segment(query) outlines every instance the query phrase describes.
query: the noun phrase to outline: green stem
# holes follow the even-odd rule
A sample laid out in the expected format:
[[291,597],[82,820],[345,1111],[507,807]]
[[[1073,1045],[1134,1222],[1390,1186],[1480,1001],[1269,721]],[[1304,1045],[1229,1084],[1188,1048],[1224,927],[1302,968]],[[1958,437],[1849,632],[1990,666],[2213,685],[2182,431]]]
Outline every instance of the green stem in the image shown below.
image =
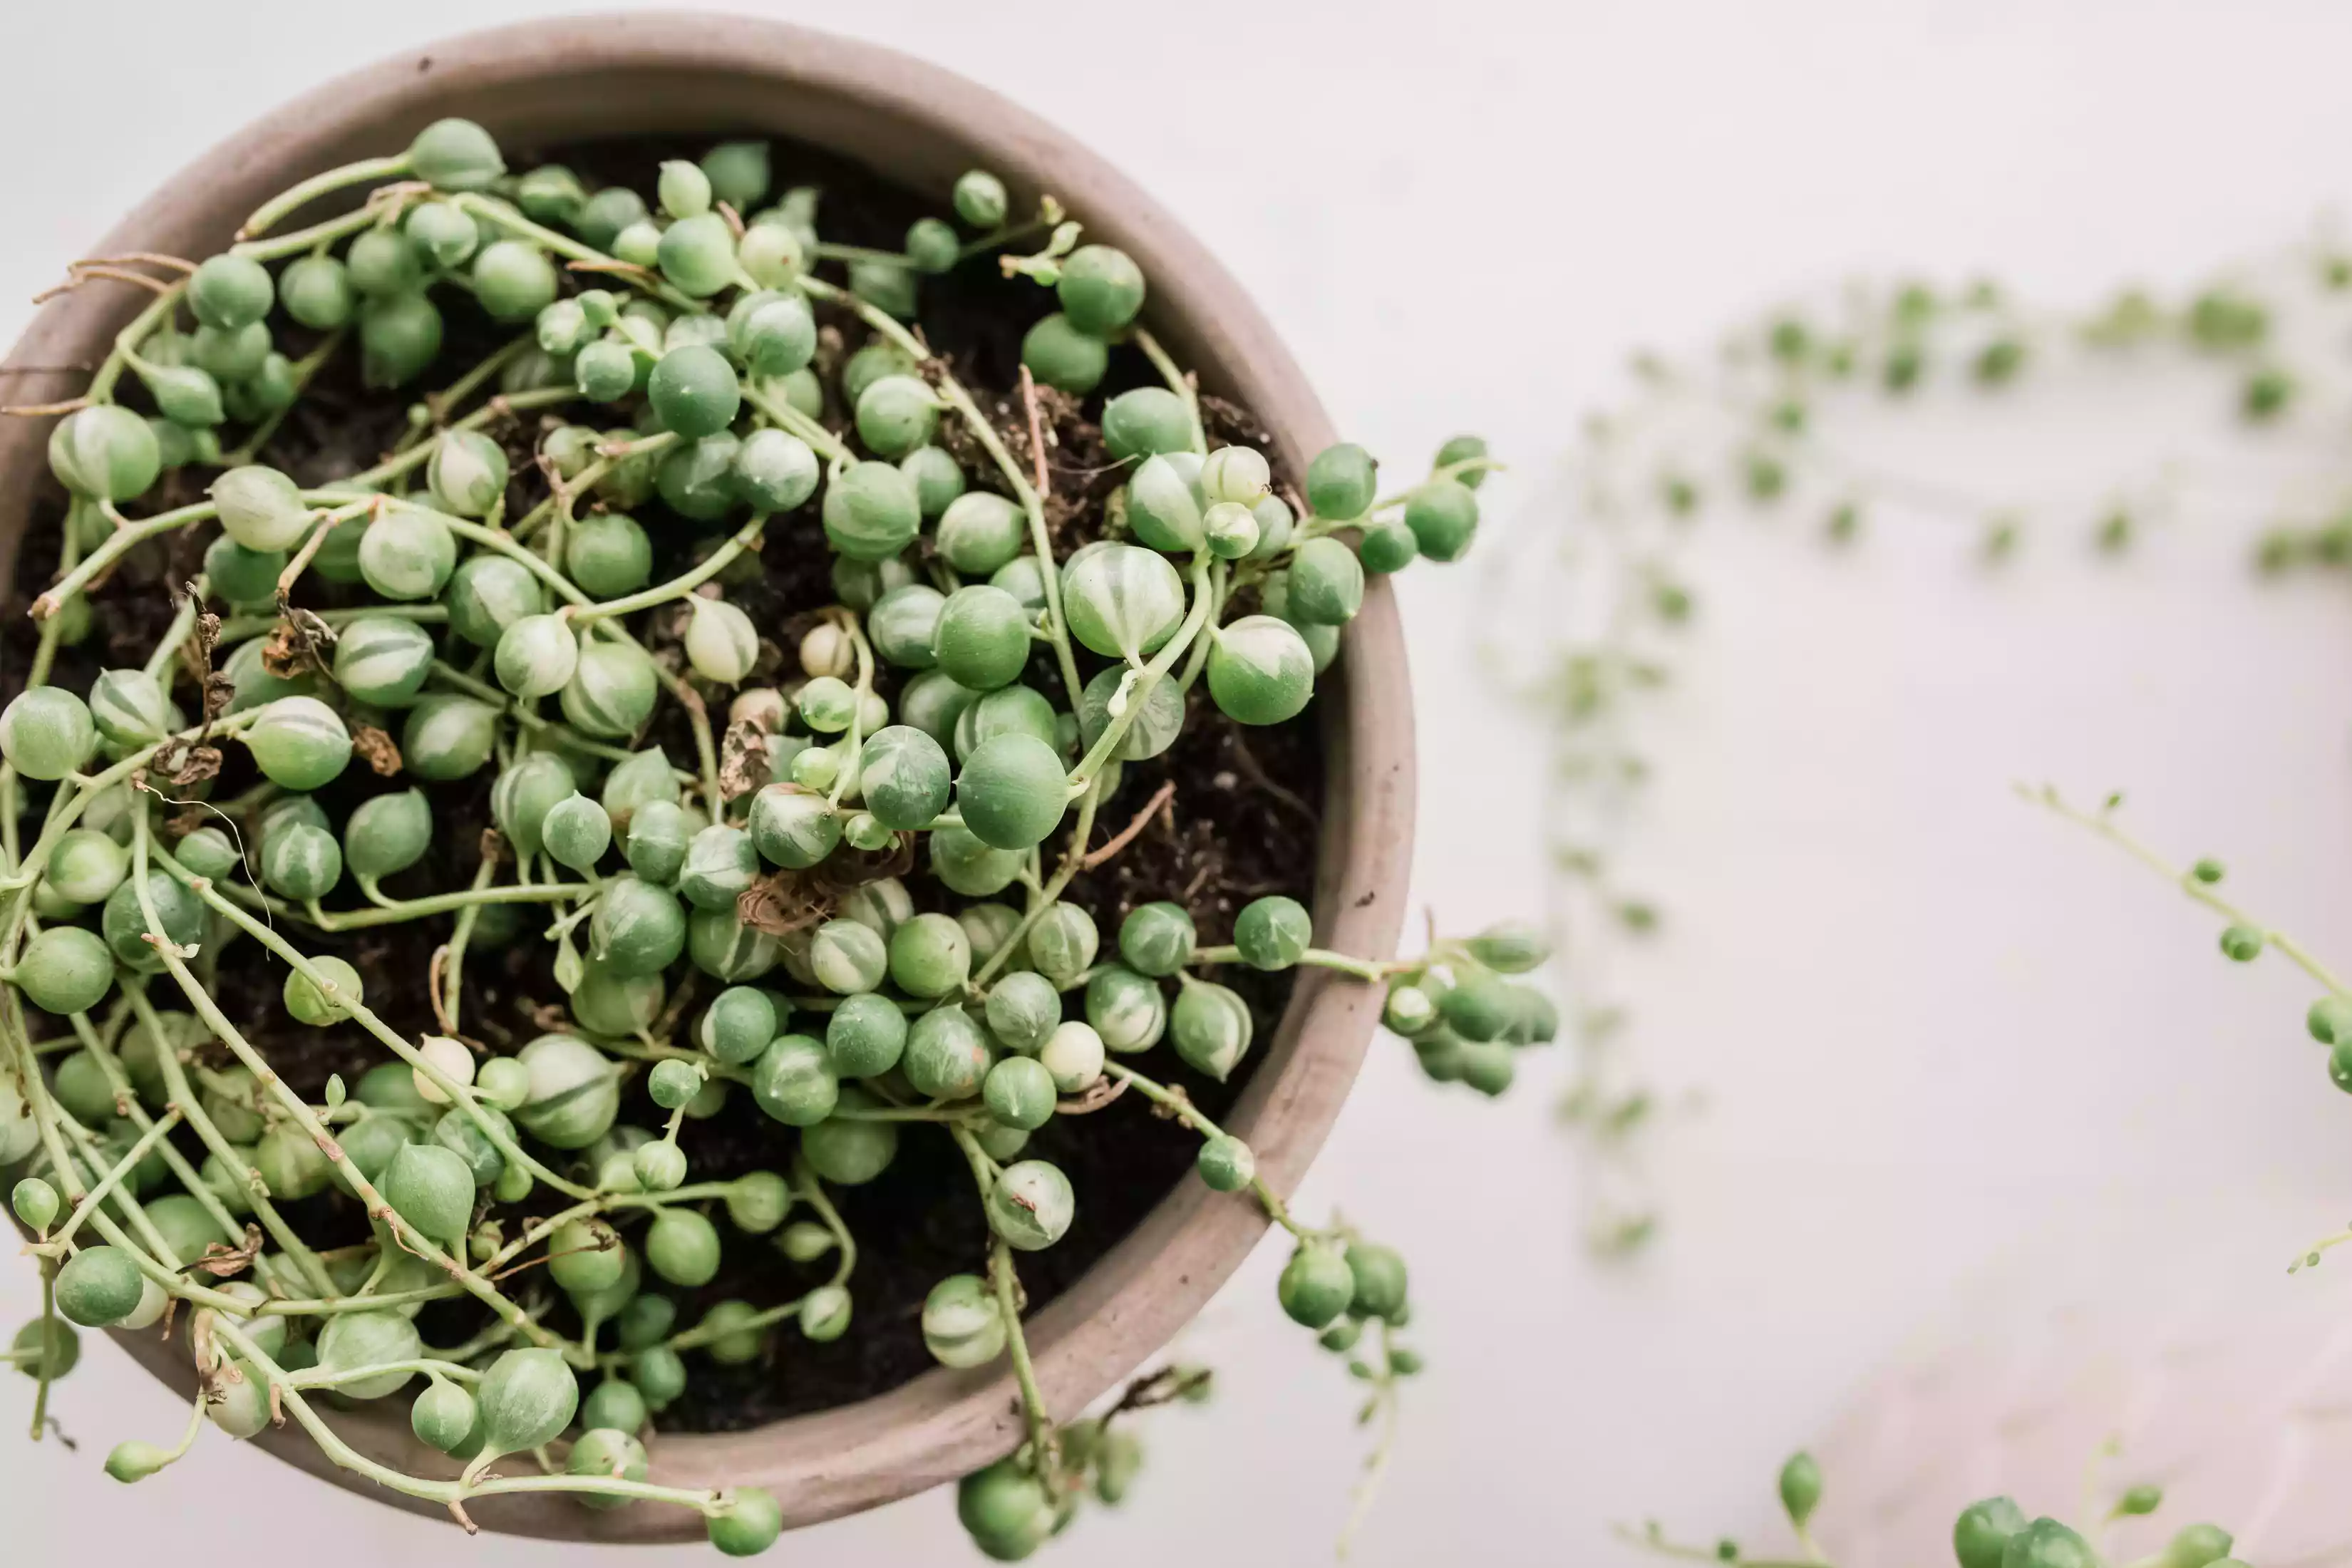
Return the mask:
[[1190,425],[1192,451],[1204,455],[1207,451],[1205,431],[1201,414],[1197,387],[1191,377],[1183,373],[1152,333],[1138,326],[1131,332],[1132,340],[1150,362],[1171,391],[1184,403]]
[[[627,749],[593,739],[559,721],[547,719],[524,703],[517,701],[501,689],[436,658],[429,667],[428,676],[440,684],[451,687],[496,708],[525,727],[547,736],[557,745],[614,762],[625,761],[635,754]],[[682,780],[691,782],[695,774],[681,773]]]
[[[1053,1458],[1054,1426],[1038,1384],[1022,1325],[1019,1288],[1008,1244],[1000,1237],[992,1237],[990,1257],[990,1279],[1007,1332],[1007,1349],[1020,1391],[1021,1403],[1029,1438],[1032,1466],[1040,1475],[1050,1472]],[[980,1146],[976,1135],[961,1125],[949,1129],[971,1165],[983,1205],[999,1176],[999,1168]]]
[[529,1249],[565,1224],[620,1209],[632,1208],[658,1209],[667,1205],[724,1199],[735,1185],[730,1180],[688,1184],[666,1193],[606,1193],[594,1195],[532,1222],[518,1238],[505,1245],[483,1265],[493,1273],[505,1268]]
[[112,349],[93,375],[84,396],[91,403],[111,402],[114,387],[140,343],[158,327],[170,320],[187,286],[184,278],[156,296],[114,339]]
[[363,205],[349,213],[269,238],[240,241],[231,246],[230,253],[262,262],[327,248],[338,240],[396,217],[415,192],[373,192]]
[[[1187,1096],[1160,1084],[1113,1060],[1105,1064],[1105,1075],[1124,1083],[1174,1115],[1179,1121],[1206,1137],[1227,1136],[1220,1127],[1199,1110]],[[1250,1188],[1271,1219],[1302,1240],[1315,1234],[1297,1222],[1284,1201],[1259,1177],[1253,1177]]]
[[857,459],[847,445],[819,422],[782,400],[772,398],[748,383],[742,389],[745,401],[772,424],[797,437],[835,463],[848,464]]
[[[464,961],[478,915],[479,905],[470,905],[460,910],[448,944],[443,972],[446,995],[441,1009],[452,1032],[458,1028],[462,1009],[462,980]],[[489,888],[495,881],[499,862],[486,855],[478,866],[472,886],[477,892]]]
[[[472,1384],[479,1382],[485,1373],[438,1357],[419,1357],[352,1368],[315,1366],[288,1374],[283,1386],[288,1389],[331,1388],[383,1374],[397,1373],[437,1375],[457,1383]],[[390,1298],[385,1298],[374,1304],[381,1305]]]
[[[173,742],[226,738],[239,732],[259,718],[261,709],[253,709],[184,731],[165,742],[131,753],[100,773],[79,781],[79,787],[70,792],[60,790],[58,799],[63,804],[54,810],[41,835],[14,876],[0,880],[0,894],[31,887],[38,879],[56,844],[81,815],[92,797],[124,781],[152,760],[156,753]],[[16,910],[16,925],[20,928],[29,905],[20,901]],[[6,952],[13,943],[14,931],[0,942],[0,952]]]
[[835,620],[853,645],[856,677],[852,703],[851,721],[845,735],[836,779],[827,796],[829,805],[837,809],[851,783],[859,777],[866,731],[866,704],[873,690],[877,659],[858,617],[854,615],[841,615]]
[[2265,942],[2334,995],[2352,995],[2352,989],[2293,937],[2252,918],[2190,873],[2179,869],[2118,826],[2110,810],[2093,815],[2067,805],[2051,787],[2037,791],[2020,791],[2029,799],[2042,805],[2059,816],[2104,837],[2179,888],[2189,899],[2221,914],[2229,921],[2260,930]]
[[1373,1400],[1381,1425],[1374,1447],[1352,1491],[1350,1512],[1337,1541],[1336,1556],[1345,1559],[1359,1531],[1368,1518],[1392,1453],[1398,1428],[1399,1401],[1392,1329],[1385,1318],[1378,1322],[1381,1362],[1375,1377]]
[[517,541],[529,541],[542,521],[556,520],[550,548],[541,554],[550,564],[561,564],[560,539],[564,527],[572,521],[572,506],[620,462],[662,450],[678,441],[675,434],[665,430],[612,447],[602,447],[598,458],[572,478],[552,482],[550,495],[512,525],[509,531]]
[[993,1239],[990,1255],[992,1282],[1007,1331],[1007,1351],[1021,1394],[1021,1401],[1032,1454],[1032,1466],[1042,1475],[1053,1468],[1055,1428],[1044,1399],[1022,1325],[1019,1287],[1009,1245],[1001,1237]]
[[561,901],[579,895],[583,889],[583,884],[556,883],[495,886],[423,897],[349,911],[326,911],[312,901],[300,912],[313,924],[322,931],[341,931],[394,924],[489,904]]
[[[1373,984],[1384,982],[1391,973],[1420,966],[1420,962],[1411,963],[1365,960],[1318,948],[1309,948],[1300,954],[1297,963],[1334,970]],[[1198,948],[1190,962],[1195,965],[1208,965],[1243,962],[1238,947],[1230,945]]]
[[284,1405],[330,1458],[341,1466],[405,1495],[455,1509],[470,1497],[538,1491],[566,1491],[679,1504],[709,1515],[720,1508],[722,1494],[614,1479],[559,1474],[467,1480],[429,1480],[391,1468],[354,1450],[313,1408],[294,1382],[295,1378],[234,1324],[222,1323],[216,1331],[241,1362],[261,1373],[281,1398]]
[[[444,432],[479,429],[508,415],[581,401],[581,395],[576,389],[567,385],[536,388],[494,398],[482,408],[446,426]],[[396,453],[370,468],[334,482],[328,493],[331,503],[350,500],[352,490],[371,490],[428,462],[436,447],[436,442],[426,441]]]
[[623,598],[593,604],[571,615],[574,626],[583,626],[603,620],[627,616],[688,596],[694,589],[716,576],[745,552],[760,550],[769,514],[758,514],[696,566],[677,577]]
[[[54,1376],[54,1357],[44,1353],[37,1379],[37,1393],[32,1411],[30,1436],[33,1441],[39,1442],[46,1434],[47,1397]],[[37,1263],[41,1282],[41,1310],[37,1321],[43,1325],[44,1350],[50,1336],[59,1331],[52,1326],[58,1323],[54,1295],[54,1270],[45,1262]]]
[[1033,895],[1021,919],[990,959],[971,977],[970,988],[980,992],[1015,955],[1024,952],[1028,934],[1044,914],[1056,903],[1087,858],[1101,794],[1099,788],[1089,789],[1080,803],[1078,816],[1068,846],[1054,876]]
[[811,247],[811,254],[820,259],[848,261],[866,261],[899,267],[914,271],[921,270],[909,255],[848,244],[821,241]]
[[478,390],[537,345],[535,332],[523,332],[486,356],[440,393],[428,395],[424,400],[428,420],[426,427],[415,433],[411,440],[422,440],[444,426],[449,410],[464,403]]
[[46,1238],[42,1246],[58,1256],[63,1256],[71,1238],[93,1210],[120,1187],[124,1177],[144,1156],[181,1121],[181,1113],[175,1108],[155,1121],[129,1148],[123,1155],[88,1191],[61,1226]]
[[588,262],[601,268],[617,268],[612,274],[686,313],[708,314],[708,305],[666,284],[656,273],[620,264],[616,258],[536,223],[502,200],[470,192],[453,197],[456,205],[569,259]]
[[[216,517],[216,504],[208,500],[142,519],[131,520],[110,534],[98,547],[34,601],[30,612],[36,619],[47,620],[54,616],[68,598],[86,588],[91,581],[129,551],[145,541]],[[354,500],[350,487],[359,481],[344,480],[332,487],[300,492],[305,504],[323,510],[347,506]]]
[[[155,1058],[164,1075],[167,1101],[179,1109],[205,1148],[235,1173],[246,1171],[189,1085],[176,1051],[160,1047],[167,1036],[146,996],[143,976],[123,985],[123,1013],[138,1016],[159,1044]],[[110,1041],[90,1027],[85,1015],[76,1015],[72,1022],[83,1046],[100,1065],[130,1120],[142,1130],[152,1124]],[[226,1238],[239,1236],[245,1228],[173,1144],[167,1141],[158,1144],[158,1152],[173,1176],[203,1207]],[[311,1250],[286,1227],[266,1198],[248,1190],[247,1199],[289,1258],[310,1274],[318,1288],[331,1289],[331,1281]],[[266,1283],[276,1283],[282,1261],[265,1255],[255,1259],[256,1274]],[[176,1258],[172,1259],[184,1267],[198,1259]]]
[[1085,792],[1104,764],[1112,757],[1137,719],[1141,715],[1155,687],[1206,626],[1214,599],[1210,588],[1212,559],[1204,551],[1194,557],[1192,605],[1177,632],[1134,677],[1129,687],[1125,710],[1110,721],[1069,775],[1071,795],[1074,800]]
[[240,241],[263,234],[286,216],[312,201],[354,184],[401,178],[410,171],[407,153],[362,160],[323,172],[299,183],[270,199],[250,216],[237,232]]
[[[486,1114],[470,1087],[454,1082],[356,997],[341,1002],[354,1021],[433,1084],[468,1118],[507,1161],[529,1171],[535,1179],[575,1199],[591,1195],[590,1190],[562,1177],[524,1152],[509,1133]],[[285,939],[220,894],[208,879],[194,876],[165,853],[154,856],[167,872],[186,885],[198,898],[322,989],[333,983]],[[207,997],[199,1011],[218,1015]],[[225,1018],[214,1026],[217,1034],[226,1024]]]
[[793,1187],[818,1213],[821,1219],[835,1237],[839,1261],[830,1282],[836,1286],[844,1285],[854,1270],[857,1257],[857,1247],[854,1237],[811,1166],[796,1153],[793,1168]]
[[[179,949],[167,937],[152,936],[152,946],[211,1030],[268,1089],[294,1124],[313,1140],[373,1218],[385,1226],[403,1248],[426,1260],[499,1316],[542,1345],[554,1343],[553,1337],[526,1318],[519,1307],[463,1263],[462,1254],[453,1258],[404,1218],[350,1160],[305,1101],[271,1070],[265,1058],[247,1041],[186,966]],[[150,934],[163,932],[146,875],[151,858],[148,829],[144,812],[135,816],[131,875],[142,919]],[[464,1099],[475,1119],[496,1142],[499,1136],[463,1092],[402,1040],[397,1048],[453,1100]],[[327,983],[310,963],[265,928],[260,935],[322,990]],[[200,899],[211,894],[209,884],[201,879],[187,879]],[[224,900],[215,906],[242,923],[248,918]],[[348,1004],[354,1016],[373,1019],[355,1000]],[[187,875],[166,857],[165,867],[176,876]]]

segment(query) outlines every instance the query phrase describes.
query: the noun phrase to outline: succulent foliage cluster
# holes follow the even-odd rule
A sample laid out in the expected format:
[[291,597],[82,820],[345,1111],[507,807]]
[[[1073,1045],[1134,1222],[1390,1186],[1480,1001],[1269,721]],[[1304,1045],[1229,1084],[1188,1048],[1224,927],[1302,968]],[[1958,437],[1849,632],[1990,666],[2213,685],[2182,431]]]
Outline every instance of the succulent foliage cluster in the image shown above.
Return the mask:
[[[1244,726],[1283,722],[1306,708],[1373,574],[1464,553],[1476,528],[1484,444],[1452,441],[1424,477],[1385,495],[1369,453],[1334,446],[1289,489],[1255,445],[1211,443],[1197,388],[1140,323],[1148,283],[1134,259],[976,170],[891,253],[825,241],[814,187],[772,192],[768,146],[738,142],[663,166],[652,196],[548,163],[516,173],[480,126],[445,120],[400,153],[323,173],[266,205],[219,256],[105,258],[75,271],[153,294],[79,398],[51,410],[50,464],[70,500],[32,666],[0,723],[0,1154],[51,1306],[6,1353],[37,1384],[35,1428],[84,1328],[184,1329],[203,1389],[177,1445],[121,1444],[108,1469],[129,1481],[168,1465],[208,1426],[242,1439],[291,1419],[339,1463],[464,1518],[472,1498],[555,1490],[598,1509],[653,1501],[697,1510],[722,1552],[760,1552],[781,1529],[776,1499],[651,1481],[646,1437],[698,1368],[758,1361],[787,1331],[820,1342],[854,1331],[860,1247],[828,1193],[875,1180],[912,1136],[951,1140],[988,1225],[986,1251],[929,1291],[921,1336],[944,1366],[1011,1365],[1026,1418],[1018,1449],[961,1484],[959,1515],[990,1556],[1021,1558],[1066,1524],[1086,1492],[1116,1501],[1139,1459],[1120,1412],[1206,1391],[1200,1373],[1147,1377],[1108,1415],[1055,1424],[1024,1342],[1018,1258],[1063,1240],[1080,1198],[1063,1169],[1024,1150],[1047,1121],[1132,1095],[1198,1136],[1200,1179],[1257,1203],[1296,1239],[1279,1301],[1370,1384],[1379,1412],[1413,1372],[1403,1259],[1349,1228],[1306,1225],[1257,1174],[1252,1150],[1147,1068],[1156,1048],[1221,1081],[1252,1049],[1253,1013],[1215,972],[1319,966],[1390,989],[1387,1015],[1436,1073],[1499,1091],[1516,1044],[1550,1037],[1549,1005],[1512,976],[1542,961],[1540,941],[1504,928],[1401,962],[1319,949],[1308,909],[1277,893],[1240,909],[1228,943],[1202,944],[1176,889],[1106,931],[1065,890],[1129,839],[1105,813],[1128,763],[1165,752],[1202,703]],[[259,459],[322,365],[355,354],[365,386],[404,400],[440,360],[448,311],[501,323],[508,341],[417,405],[397,450],[364,469],[308,486]],[[1024,398],[999,426],[917,327],[925,279],[979,262],[1052,290],[1022,347]],[[72,691],[50,677],[124,555],[191,531],[209,542],[152,654]],[[1037,402],[1087,399],[1130,347],[1160,379],[1102,401],[1097,423],[1118,475],[1098,537],[1059,544]],[[382,1059],[306,1100],[220,1005],[224,964],[280,964],[289,1026],[351,1031]],[[303,938],[430,921],[432,1034],[403,1034],[370,1007],[372,979]],[[832,593],[791,636],[739,605],[774,518],[821,520]],[[542,943],[552,979],[533,1036],[500,1049],[467,1032],[466,962]],[[408,1475],[353,1452],[321,1417],[322,1404],[396,1399],[451,1472]],[[770,1169],[703,1180],[679,1130],[748,1095],[773,1134]],[[677,1307],[749,1247],[819,1271],[792,1300]],[[492,817],[467,878],[394,896],[444,859],[454,793],[488,777]],[[510,429],[533,417],[546,500],[510,512]],[[367,1242],[320,1247],[297,1217],[310,1198],[363,1210]],[[419,1309],[462,1297],[481,1307],[466,1343],[425,1343]],[[280,233],[312,201],[363,187],[341,214]],[[202,500],[142,511],[168,476]],[[257,782],[215,800],[226,759]]]

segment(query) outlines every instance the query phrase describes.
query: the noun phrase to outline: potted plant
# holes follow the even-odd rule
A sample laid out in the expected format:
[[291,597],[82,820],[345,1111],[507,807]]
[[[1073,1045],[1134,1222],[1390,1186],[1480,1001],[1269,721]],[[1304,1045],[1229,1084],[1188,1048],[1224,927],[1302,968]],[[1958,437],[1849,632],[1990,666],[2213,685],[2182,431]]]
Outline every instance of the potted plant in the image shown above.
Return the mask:
[[[389,63],[289,108],[176,180],[69,279],[11,363],[95,365],[0,429],[0,543],[28,607],[0,668],[0,1153],[51,1305],[7,1352],[43,1399],[96,1325],[194,1395],[182,1441],[118,1445],[109,1471],[141,1479],[213,1426],[374,1494],[521,1532],[766,1546],[779,1531],[959,1477],[961,1517],[986,1552],[1021,1557],[1134,1469],[1127,1429],[1078,1416],[1167,1341],[1273,1221],[1297,1237],[1281,1301],[1394,1406],[1407,1282],[1395,1251],[1283,1203],[1341,1100],[1380,1007],[1439,1071],[1498,1093],[1517,1045],[1550,1037],[1549,1004],[1513,980],[1542,950],[1511,927],[1396,961],[1412,766],[1401,649],[1381,574],[1468,545],[1484,446],[1459,439],[1400,487],[1327,432],[1296,373],[1216,267],[1116,176],[1009,105],[898,57],[793,29],[702,16],[534,23]],[[1177,1371],[1131,1387],[1128,1405],[1202,1387]]]

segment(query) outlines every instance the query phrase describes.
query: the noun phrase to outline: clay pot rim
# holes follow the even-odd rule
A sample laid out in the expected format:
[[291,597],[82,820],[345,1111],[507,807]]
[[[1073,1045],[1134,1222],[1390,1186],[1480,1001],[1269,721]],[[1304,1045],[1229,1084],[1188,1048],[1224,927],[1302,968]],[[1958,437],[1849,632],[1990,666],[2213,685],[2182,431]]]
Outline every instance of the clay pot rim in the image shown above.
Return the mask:
[[[314,170],[400,146],[425,122],[454,112],[481,121],[509,144],[606,135],[760,132],[834,149],[942,195],[958,171],[977,164],[1002,174],[1019,203],[1051,189],[1090,232],[1135,254],[1153,285],[1146,320],[1203,384],[1255,410],[1295,465],[1333,438],[1321,406],[1265,320],[1215,259],[1140,190],[1073,139],[984,88],[890,49],[786,24],[694,13],[631,13],[526,22],[414,48],[325,84],[204,154],[137,207],[93,253],[146,248],[200,257],[224,245],[257,202]],[[655,1446],[654,1479],[681,1486],[757,1484],[774,1491],[795,1527],[875,1506],[963,1475],[1015,1447],[1022,1436],[1008,1372],[937,1370],[852,1405],[728,1435],[666,1436]],[[1376,577],[1324,695],[1328,794],[1315,903],[1318,941],[1360,955],[1391,952],[1402,921],[1411,844],[1413,773],[1409,682],[1393,597]],[[1248,1254],[1267,1226],[1255,1206],[1187,1181],[1028,1327],[1049,1408],[1067,1417],[1132,1373],[1186,1324]],[[1351,1087],[1380,1011],[1377,990],[1320,973],[1303,973],[1281,1027],[1228,1125],[1254,1145],[1262,1173],[1278,1192],[1293,1191]],[[551,1538],[650,1542],[699,1538],[701,1522],[688,1510],[646,1505],[598,1513],[552,1495],[478,1500],[468,1509],[484,1528]],[[15,368],[95,363],[143,297],[91,288],[56,299],[38,312],[6,362]],[[46,421],[0,420],[0,574],[12,570],[16,539],[46,479]],[[398,1397],[333,1416],[337,1432],[371,1458],[414,1473],[448,1475],[449,1462],[415,1441]],[[330,1461],[292,1426],[257,1440],[281,1458],[362,1494],[440,1515]],[[175,1388],[194,1385],[184,1352],[142,1333],[115,1336],[141,1363]],[[20,371],[6,382],[14,402],[71,395],[73,378]]]

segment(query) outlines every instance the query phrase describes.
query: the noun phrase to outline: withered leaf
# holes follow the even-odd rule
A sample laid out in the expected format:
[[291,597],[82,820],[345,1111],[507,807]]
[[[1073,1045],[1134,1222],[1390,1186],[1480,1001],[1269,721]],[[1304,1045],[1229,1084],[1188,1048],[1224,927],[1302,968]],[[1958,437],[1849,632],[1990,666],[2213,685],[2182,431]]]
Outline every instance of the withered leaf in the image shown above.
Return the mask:
[[355,751],[379,776],[391,776],[400,772],[404,764],[402,755],[391,736],[384,730],[361,723],[352,728],[352,742]]

